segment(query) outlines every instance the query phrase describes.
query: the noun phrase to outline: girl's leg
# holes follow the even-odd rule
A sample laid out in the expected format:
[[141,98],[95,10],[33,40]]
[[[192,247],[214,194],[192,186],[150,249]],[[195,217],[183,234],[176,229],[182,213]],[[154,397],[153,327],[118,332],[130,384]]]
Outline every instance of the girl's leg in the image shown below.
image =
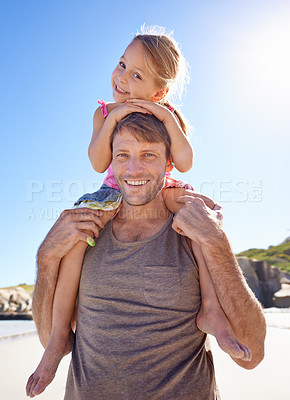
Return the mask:
[[49,341],[42,358],[36,370],[30,377],[27,383],[26,390],[26,394],[31,397],[38,395],[44,391],[46,387],[50,384],[54,377],[58,366],[62,358],[71,351],[72,347],[74,334],[71,328],[71,322],[75,308],[80,276],[84,254],[87,244],[80,241],[74,247],[61,261],[60,269],[54,298],[53,313],[52,330]]
[[201,307],[198,313],[196,321],[198,328],[203,332],[214,335],[220,348],[234,358],[247,358],[251,351],[245,345],[241,344],[234,333],[232,328],[222,308],[221,307],[215,291],[214,285],[206,265],[200,246],[193,243],[192,246],[194,255],[199,268],[199,273],[201,293]]
[[[204,332],[215,336],[218,343],[222,350],[223,350],[231,356],[235,358],[242,358],[251,352],[245,345],[240,343],[234,333],[230,324],[219,303],[212,280],[206,265],[200,246],[196,244],[192,245],[194,255],[199,268],[199,272],[201,292],[201,307],[197,317],[197,325],[200,330]],[[184,188],[165,188],[162,193],[165,203],[167,207],[171,212],[176,213],[183,207],[183,204],[176,201],[176,199],[186,193]],[[214,205],[211,199],[204,196],[204,201],[211,207],[210,201]]]
[[[72,330],[72,322],[75,326],[76,318],[76,299],[78,290],[81,271],[84,254],[87,244],[80,241],[74,247],[61,261],[60,269],[55,293],[54,297],[53,312],[52,329],[49,341],[47,347],[39,364],[36,370],[30,377],[27,383],[26,392],[28,396],[33,397],[43,392],[53,379],[59,364],[62,358],[71,351],[73,342],[74,334]],[[101,219],[104,225],[116,215],[116,210],[112,210],[103,212]],[[87,232],[89,236],[93,237],[92,232]]]

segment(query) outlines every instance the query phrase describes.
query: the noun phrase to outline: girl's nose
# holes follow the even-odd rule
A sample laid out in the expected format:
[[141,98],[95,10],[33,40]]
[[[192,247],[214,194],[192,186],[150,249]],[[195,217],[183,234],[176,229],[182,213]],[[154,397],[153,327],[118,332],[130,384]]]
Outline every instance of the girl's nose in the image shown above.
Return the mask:
[[119,77],[119,81],[122,83],[126,83],[127,81],[128,75],[127,77],[127,72],[126,70],[122,70],[124,71],[120,72]]

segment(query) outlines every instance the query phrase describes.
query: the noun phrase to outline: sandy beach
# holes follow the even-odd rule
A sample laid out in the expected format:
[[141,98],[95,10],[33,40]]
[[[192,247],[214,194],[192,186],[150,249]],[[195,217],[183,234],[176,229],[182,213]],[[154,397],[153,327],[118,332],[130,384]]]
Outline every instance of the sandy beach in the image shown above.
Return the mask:
[[[288,384],[289,376],[290,352],[290,331],[288,327],[290,314],[283,315],[279,314],[267,315],[268,329],[266,341],[266,355],[264,361],[255,369],[250,371],[244,370],[236,365],[229,357],[218,348],[215,339],[211,337],[211,341],[215,364],[217,381],[221,394],[222,400],[290,400],[290,389]],[[36,335],[30,335],[7,341],[0,341],[1,364],[0,369],[0,398],[4,400],[22,400],[27,399],[25,392],[26,380],[33,371],[41,357],[43,351]],[[71,356],[67,356],[61,362],[55,379],[42,395],[37,397],[41,400],[59,400],[63,399],[67,371]]]

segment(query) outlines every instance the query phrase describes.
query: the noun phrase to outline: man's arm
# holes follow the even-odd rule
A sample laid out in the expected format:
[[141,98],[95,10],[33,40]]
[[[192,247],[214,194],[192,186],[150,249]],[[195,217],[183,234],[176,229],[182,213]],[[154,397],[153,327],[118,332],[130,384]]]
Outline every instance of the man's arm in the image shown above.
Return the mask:
[[172,226],[177,232],[185,235],[200,246],[215,288],[219,301],[237,337],[240,341],[251,349],[252,353],[252,361],[243,361],[239,359],[233,359],[237,364],[247,369],[251,369],[258,365],[262,360],[264,356],[264,343],[266,331],[266,327],[265,320],[261,306],[248,286],[243,276],[229,242],[227,237],[216,218],[213,211],[208,208],[201,199],[184,196],[180,199],[185,205],[176,215]]
[[45,238],[38,251],[37,258],[37,276],[33,298],[32,308],[33,312],[33,317],[36,324],[42,345],[46,347],[50,336],[52,325],[53,300],[59,271],[60,261],[73,247],[80,240],[86,242],[88,238],[98,237],[99,231],[103,226],[101,219],[102,212],[96,210],[86,209],[75,209],[71,210],[65,210],[60,216]]

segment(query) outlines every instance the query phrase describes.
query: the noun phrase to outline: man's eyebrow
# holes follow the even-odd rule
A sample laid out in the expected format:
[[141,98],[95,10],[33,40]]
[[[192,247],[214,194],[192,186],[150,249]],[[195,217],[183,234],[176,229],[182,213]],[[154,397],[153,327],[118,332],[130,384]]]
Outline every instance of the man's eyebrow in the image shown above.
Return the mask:
[[152,147],[152,148],[145,149],[147,148],[143,149],[142,148],[142,152],[158,152],[158,150],[156,150],[156,149]]
[[113,152],[128,152],[129,150],[129,149],[115,148],[117,149],[113,149]]

